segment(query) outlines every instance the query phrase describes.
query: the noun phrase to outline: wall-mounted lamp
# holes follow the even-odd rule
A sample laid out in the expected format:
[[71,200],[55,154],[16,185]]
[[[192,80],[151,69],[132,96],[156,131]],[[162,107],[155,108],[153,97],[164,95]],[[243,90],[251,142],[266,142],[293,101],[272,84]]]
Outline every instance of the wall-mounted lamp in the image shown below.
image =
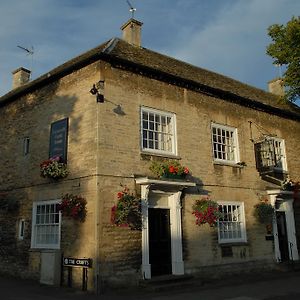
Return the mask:
[[98,83],[94,84],[93,85],[92,90],[91,88],[90,92],[92,95],[96,95],[96,99],[98,103],[104,103],[104,97],[103,93],[104,89],[104,80],[100,80]]

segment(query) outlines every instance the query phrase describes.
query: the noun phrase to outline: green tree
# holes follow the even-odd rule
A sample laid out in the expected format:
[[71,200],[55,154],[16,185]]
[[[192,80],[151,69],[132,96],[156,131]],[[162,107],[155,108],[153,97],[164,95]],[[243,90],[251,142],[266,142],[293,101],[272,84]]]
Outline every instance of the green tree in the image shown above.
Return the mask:
[[268,45],[266,53],[274,58],[274,62],[272,63],[285,66],[285,71],[283,75],[283,81],[286,88],[285,99],[293,102],[297,100],[300,96],[300,17],[292,17],[292,19],[285,25],[276,24],[272,25],[268,28],[268,35],[272,38],[272,43]]

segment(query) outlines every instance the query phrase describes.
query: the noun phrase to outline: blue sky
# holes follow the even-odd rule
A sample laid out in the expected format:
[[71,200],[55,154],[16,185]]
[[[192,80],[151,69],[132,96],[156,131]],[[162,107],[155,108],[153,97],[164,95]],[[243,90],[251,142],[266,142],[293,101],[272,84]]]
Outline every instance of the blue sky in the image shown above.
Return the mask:
[[[272,64],[272,59],[265,54],[266,47],[270,42],[267,32],[267,27],[275,23],[285,24],[293,16],[298,16],[300,11],[300,0],[129,0],[136,9],[135,18],[143,22],[142,37],[142,46],[233,78],[262,89],[266,90],[268,81],[279,75],[279,69]],[[132,16],[125,0],[1,0],[0,8],[0,96],[11,90],[12,80],[11,72],[21,66],[32,69],[34,79],[70,59],[114,37],[121,37],[120,27]],[[17,47],[17,44],[30,49],[33,45],[34,53],[32,63],[31,56]]]

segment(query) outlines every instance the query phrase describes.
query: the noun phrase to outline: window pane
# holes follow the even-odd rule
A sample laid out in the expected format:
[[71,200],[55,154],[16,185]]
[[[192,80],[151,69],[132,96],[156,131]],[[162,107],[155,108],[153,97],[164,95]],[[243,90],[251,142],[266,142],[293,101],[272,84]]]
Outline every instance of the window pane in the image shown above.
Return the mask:
[[148,120],[148,113],[144,112],[143,112],[142,116],[143,120]]
[[147,121],[143,121],[143,129],[148,129],[148,122]]

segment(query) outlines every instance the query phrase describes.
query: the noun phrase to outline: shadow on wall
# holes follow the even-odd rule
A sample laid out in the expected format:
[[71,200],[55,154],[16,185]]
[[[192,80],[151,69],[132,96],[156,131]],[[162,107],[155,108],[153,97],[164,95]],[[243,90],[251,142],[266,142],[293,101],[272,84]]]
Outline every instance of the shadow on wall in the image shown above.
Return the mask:
[[[29,255],[31,244],[31,230],[33,201],[59,199],[62,193],[68,193],[72,192],[74,176],[81,174],[80,165],[75,166],[76,174],[72,174],[68,177],[57,182],[40,177],[40,163],[49,157],[49,140],[51,123],[69,117],[69,130],[68,161],[70,165],[76,161],[77,155],[76,149],[84,142],[83,135],[83,119],[88,110],[93,111],[91,114],[95,114],[88,102],[91,101],[96,104],[87,93],[88,101],[82,103],[80,107],[78,98],[74,95],[68,95],[58,96],[59,82],[54,82],[33,93],[23,96],[18,101],[12,102],[1,108],[1,116],[0,125],[2,133],[0,139],[7,138],[1,144],[1,153],[0,162],[2,166],[0,170],[0,191],[1,195],[0,202],[2,203],[6,200],[18,202],[18,207],[11,211],[0,208],[0,265],[4,273],[18,274],[29,277],[33,274],[28,274],[30,267]],[[24,137],[30,138],[28,154],[24,152]],[[84,246],[84,239],[76,244]],[[79,240],[84,238],[79,234],[75,238]],[[77,193],[83,193],[83,191],[77,188]],[[85,124],[93,124],[92,120]],[[94,127],[88,129],[93,132]],[[22,229],[22,236],[19,235]]]

